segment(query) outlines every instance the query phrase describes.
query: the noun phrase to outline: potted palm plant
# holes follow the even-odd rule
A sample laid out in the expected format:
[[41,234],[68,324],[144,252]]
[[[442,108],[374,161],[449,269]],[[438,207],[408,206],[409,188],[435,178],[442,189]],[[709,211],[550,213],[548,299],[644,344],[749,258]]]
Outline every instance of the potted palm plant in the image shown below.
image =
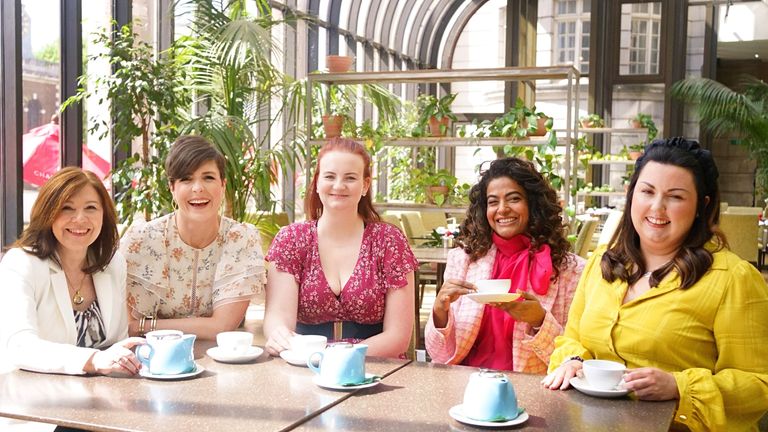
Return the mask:
[[763,195],[768,194],[768,106],[765,102],[768,98],[768,83],[752,76],[746,75],[739,80],[736,88],[732,89],[719,82],[705,78],[689,78],[679,81],[672,86],[672,95],[684,101],[695,104],[701,124],[706,131],[718,136],[734,133],[738,137],[735,141],[746,147],[751,157],[757,161],[756,183],[757,193]]
[[417,104],[420,114],[419,120],[420,136],[426,135],[427,127],[432,137],[442,137],[446,135],[449,125],[449,120],[457,121],[457,118],[450,108],[457,95],[458,94],[452,93],[439,98],[432,95],[424,94],[419,96],[417,100]]

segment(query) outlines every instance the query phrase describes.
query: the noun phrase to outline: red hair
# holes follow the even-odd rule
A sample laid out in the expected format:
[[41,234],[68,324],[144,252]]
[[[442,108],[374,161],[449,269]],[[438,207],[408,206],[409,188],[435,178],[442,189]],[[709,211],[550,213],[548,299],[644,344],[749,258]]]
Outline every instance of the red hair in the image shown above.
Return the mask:
[[[360,156],[364,164],[363,179],[372,179],[371,168],[372,161],[369,154],[361,144],[353,140],[338,137],[328,140],[319,151],[314,173],[305,201],[305,208],[308,219],[313,220],[319,219],[323,212],[323,205],[317,192],[317,185],[322,158],[327,154],[334,151],[350,153]],[[382,221],[380,217],[373,206],[370,191],[362,196],[358,204],[358,212],[366,223]]]

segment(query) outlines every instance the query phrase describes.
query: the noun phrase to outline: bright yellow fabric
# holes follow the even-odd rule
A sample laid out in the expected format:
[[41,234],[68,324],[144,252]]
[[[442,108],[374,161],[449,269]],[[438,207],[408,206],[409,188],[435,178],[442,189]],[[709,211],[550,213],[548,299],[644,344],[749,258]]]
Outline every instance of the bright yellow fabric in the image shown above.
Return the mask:
[[571,307],[565,333],[554,341],[556,348],[550,359],[549,371],[555,370],[566,358],[576,355],[586,358],[609,359],[625,363],[628,368],[653,367],[672,372],[676,379],[680,396],[675,421],[684,424],[692,430],[725,431],[757,430],[757,422],[768,409],[768,287],[759,272],[750,264],[728,251],[715,252],[711,270],[688,290],[680,290],[678,273],[672,272],[656,287],[634,300],[622,305],[628,285],[621,281],[607,282],[602,278],[600,263],[604,247],[592,255],[581,278]]

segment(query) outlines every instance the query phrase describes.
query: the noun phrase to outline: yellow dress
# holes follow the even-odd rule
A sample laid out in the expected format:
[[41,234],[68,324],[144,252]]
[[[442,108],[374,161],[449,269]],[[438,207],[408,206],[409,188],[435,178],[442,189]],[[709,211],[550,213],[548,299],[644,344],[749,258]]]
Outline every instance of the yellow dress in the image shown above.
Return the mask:
[[660,284],[632,301],[621,304],[628,288],[627,283],[619,280],[609,283],[602,278],[600,263],[605,248],[601,248],[592,255],[580,280],[570,311],[564,335],[557,338],[549,367],[550,372],[571,356],[606,359],[622,362],[629,368],[655,367],[672,373],[676,380],[680,396],[674,422],[683,424],[692,430],[726,430],[730,431],[757,430],[757,422],[768,409],[768,287],[760,273],[750,264],[727,250],[714,253],[714,261],[709,271],[693,286],[685,290],[679,288],[679,276],[674,270]]

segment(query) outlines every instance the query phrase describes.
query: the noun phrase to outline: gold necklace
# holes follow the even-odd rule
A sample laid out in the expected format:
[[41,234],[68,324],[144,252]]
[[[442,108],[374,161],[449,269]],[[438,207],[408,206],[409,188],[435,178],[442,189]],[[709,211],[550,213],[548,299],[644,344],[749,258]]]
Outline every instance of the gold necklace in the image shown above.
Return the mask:
[[[84,298],[81,294],[81,290],[85,279],[88,274],[84,273],[78,286],[75,292],[72,296],[72,301],[73,305],[80,305],[84,302]],[[71,281],[65,270],[65,278],[70,289],[75,285]]]

